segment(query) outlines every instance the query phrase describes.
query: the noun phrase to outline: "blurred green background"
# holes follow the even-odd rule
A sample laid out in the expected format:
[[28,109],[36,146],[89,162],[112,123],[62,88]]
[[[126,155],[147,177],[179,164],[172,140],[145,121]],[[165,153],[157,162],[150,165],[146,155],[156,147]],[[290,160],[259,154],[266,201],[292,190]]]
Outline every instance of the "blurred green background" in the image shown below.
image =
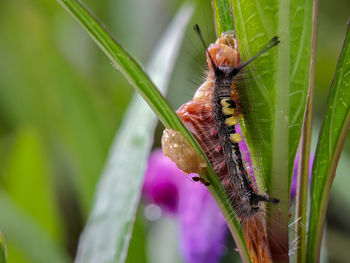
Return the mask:
[[[55,1],[1,0],[0,5],[0,228],[7,242],[8,262],[69,262],[73,260],[78,240],[91,206],[95,187],[104,165],[112,139],[118,128],[133,91],[126,81],[74,20]],[[145,65],[155,44],[183,1],[167,0],[103,0],[97,1],[85,0],[86,5],[94,12],[125,48]],[[320,0],[317,51],[314,119],[315,127],[319,126],[345,32],[346,23],[350,16],[350,2],[346,0]],[[328,213],[327,242],[328,262],[349,262],[350,254],[350,196],[348,188],[350,184],[350,143],[347,142],[337,174]],[[178,250],[176,222],[168,217],[153,224],[144,219],[142,204],[139,210],[127,262],[182,262]],[[191,98],[202,79],[205,57],[197,37],[189,26],[170,84],[168,96],[171,105],[175,108]],[[215,34],[210,1],[197,1],[196,11],[190,24],[199,23],[208,42],[215,41]],[[233,244],[229,244],[228,253],[221,262],[232,262],[232,252]],[[159,124],[155,137],[155,147],[159,146],[161,128]]]

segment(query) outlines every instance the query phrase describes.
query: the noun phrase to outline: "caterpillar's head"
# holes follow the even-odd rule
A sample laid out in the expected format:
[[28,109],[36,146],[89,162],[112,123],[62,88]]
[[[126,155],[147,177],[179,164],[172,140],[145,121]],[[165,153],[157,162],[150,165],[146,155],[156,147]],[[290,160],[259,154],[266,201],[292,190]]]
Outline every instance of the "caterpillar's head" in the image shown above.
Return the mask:
[[214,70],[215,67],[229,67],[233,68],[237,67],[240,63],[239,55],[237,51],[237,50],[232,47],[225,44],[220,44],[214,43],[216,44],[211,44],[207,50],[207,62],[210,68],[210,70]]

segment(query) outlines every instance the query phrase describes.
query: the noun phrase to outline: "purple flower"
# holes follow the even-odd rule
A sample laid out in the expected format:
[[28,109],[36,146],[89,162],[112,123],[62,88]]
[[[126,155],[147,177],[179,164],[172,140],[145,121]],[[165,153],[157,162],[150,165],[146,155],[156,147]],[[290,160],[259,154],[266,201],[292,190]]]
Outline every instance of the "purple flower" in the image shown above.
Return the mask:
[[179,208],[180,238],[182,251],[186,262],[195,263],[213,263],[218,262],[223,253],[223,249],[225,242],[225,235],[227,228],[225,220],[222,214],[219,210],[214,200],[203,184],[194,184],[186,180],[182,186],[182,190],[180,196]]
[[[298,165],[299,159],[299,153],[297,153],[296,156],[294,164],[294,169],[293,173],[291,189],[290,193],[291,197],[295,197],[296,194],[297,182]],[[309,163],[309,184],[310,182],[310,181],[312,173],[312,167],[314,158],[314,154],[311,154],[311,157]]]
[[173,214],[177,212],[179,197],[179,190],[181,183],[185,178],[183,172],[177,168],[177,167],[169,158],[164,156],[161,150],[155,150],[151,155],[148,162],[148,166],[146,172],[145,179],[143,187],[143,194],[146,199],[150,202],[154,203],[158,205],[167,212]]
[[181,251],[186,263],[214,263],[218,262],[223,252],[226,230],[226,223],[223,216],[212,197],[204,185],[198,182],[194,182],[190,179],[196,174],[185,175],[169,158],[164,156],[161,150],[156,150],[151,155],[149,159],[143,190],[144,195],[147,200],[158,205],[167,212],[177,217],[179,223],[180,245]]

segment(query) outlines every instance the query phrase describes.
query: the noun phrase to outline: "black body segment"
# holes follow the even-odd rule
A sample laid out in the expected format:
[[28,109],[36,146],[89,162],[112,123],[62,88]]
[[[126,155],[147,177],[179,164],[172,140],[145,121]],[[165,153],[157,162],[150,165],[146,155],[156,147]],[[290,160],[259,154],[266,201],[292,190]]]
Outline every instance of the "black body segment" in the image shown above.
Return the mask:
[[235,126],[238,122],[237,117],[234,116],[234,112],[236,107],[236,102],[232,100],[230,94],[232,82],[237,74],[237,69],[226,67],[218,67],[213,64],[215,76],[212,89],[212,113],[215,129],[218,132],[220,144],[225,158],[225,162],[230,175],[230,186],[234,191],[233,197],[237,210],[238,216],[243,217],[250,216],[259,210],[259,202],[262,201],[274,203],[278,203],[278,199],[273,199],[257,194],[254,189],[252,182],[244,165],[238,143],[242,140],[241,135],[236,132]]

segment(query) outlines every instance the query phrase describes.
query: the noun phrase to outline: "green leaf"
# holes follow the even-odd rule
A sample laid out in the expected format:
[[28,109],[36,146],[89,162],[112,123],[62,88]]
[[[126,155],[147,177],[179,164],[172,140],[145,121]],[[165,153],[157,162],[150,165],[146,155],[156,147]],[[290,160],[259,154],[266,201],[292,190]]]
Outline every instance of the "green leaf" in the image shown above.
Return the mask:
[[144,216],[144,209],[143,211],[144,206],[140,205],[137,212],[134,225],[132,237],[131,238],[127,256],[125,263],[132,263],[136,262],[143,263],[147,263],[148,247],[147,248],[148,243],[146,237],[148,237],[148,231]]
[[[109,158],[105,170],[99,183],[93,208],[80,240],[76,262],[124,262],[126,257],[142,186],[144,173],[146,168],[148,156],[152,146],[153,134],[157,121],[156,117],[138,94],[131,102],[121,127],[112,146]],[[166,91],[168,82],[179,50],[186,26],[191,16],[193,7],[189,5],[184,5],[164,35],[162,40],[156,48],[148,67],[148,71],[164,94]],[[128,54],[118,54],[123,55],[127,58]],[[126,70],[132,70],[126,66]],[[138,75],[141,80],[142,75]]]
[[[32,124],[38,130],[46,147],[49,161],[53,163],[56,179],[64,182],[63,174],[76,184],[72,187],[77,189],[78,200],[83,208],[84,218],[91,206],[94,189],[106,155],[107,145],[112,137],[111,126],[119,122],[119,115],[110,117],[111,111],[105,110],[107,105],[117,105],[121,108],[127,107],[122,101],[125,91],[121,92],[117,102],[113,96],[104,97],[105,87],[99,87],[102,77],[107,82],[116,78],[108,78],[95,72],[97,65],[93,50],[94,45],[85,45],[87,37],[77,25],[73,26],[69,23],[69,17],[61,17],[62,9],[56,2],[41,1],[44,5],[38,3],[39,1],[20,1],[16,3],[12,1],[2,2],[0,20],[0,67],[1,71],[0,86],[0,99],[1,111],[6,116],[3,128],[12,130],[22,125]],[[68,62],[77,56],[86,58],[82,63],[95,71],[82,72],[80,67]],[[66,42],[69,47],[73,42],[76,46],[71,53],[65,52],[65,47],[59,42]],[[66,36],[71,29],[73,37]],[[45,6],[53,4],[54,10]],[[111,68],[109,64],[105,67]],[[60,16],[58,20],[56,14]]]
[[248,102],[244,105],[245,111],[244,117],[245,125],[244,134],[255,157],[253,161],[260,173],[258,177],[259,189],[280,200],[280,205],[269,205],[267,213],[269,227],[272,255],[283,254],[284,259],[288,261],[288,236],[289,192],[295,155],[298,147],[304,115],[309,82],[311,51],[313,4],[312,0],[304,1],[300,0],[294,1],[259,1],[233,0],[233,11],[235,19],[235,25],[241,54],[245,55],[243,59],[248,59],[258,52],[273,36],[279,36],[281,41],[279,45],[256,60],[247,72],[246,86],[242,96]]
[[233,207],[211,165],[200,146],[193,136],[184,125],[174,111],[170,107],[163,97],[136,61],[127,54],[121,47],[93,17],[90,12],[75,0],[60,0],[60,2],[73,17],[77,19],[97,44],[120,70],[129,81],[132,86],[136,89],[149,105],[156,114],[165,127],[179,131],[185,136],[207,163],[207,174],[202,176],[211,184],[208,188],[221,210],[235,239],[239,251],[244,262],[251,262],[246,245],[244,241],[244,235],[240,223],[235,214]]
[[231,0],[212,0],[212,6],[214,11],[214,15],[215,19],[217,36],[219,37],[222,33],[230,30],[234,30],[234,23],[232,11],[231,6]]
[[1,232],[0,233],[0,263],[6,263],[6,244]]
[[[52,239],[62,243],[63,237],[63,227],[60,219],[57,201],[55,198],[54,184],[50,177],[50,170],[47,164],[48,160],[46,158],[47,154],[44,149],[41,139],[36,129],[32,128],[22,128],[18,133],[12,148],[9,154],[8,166],[6,170],[5,187],[7,192],[13,201],[17,204],[42,226],[45,231]],[[30,186],[35,186],[35,192]]]
[[0,227],[8,237],[11,237],[11,242],[15,243],[18,248],[24,253],[30,262],[45,263],[49,262],[62,263],[67,263],[71,261],[64,250],[55,243],[48,236],[34,220],[14,203],[6,192],[0,187],[0,205],[1,209],[0,218]]
[[335,75],[328,99],[327,106],[319,137],[313,166],[311,186],[311,207],[309,225],[308,252],[307,257],[309,262],[318,262],[320,255],[320,250],[327,206],[330,192],[341,152],[350,126],[350,35],[349,28],[350,24],[348,21],[348,26],[344,43],[339,59]]
[[[57,247],[63,243],[63,228],[55,195],[53,183],[50,179],[49,167],[47,165],[46,153],[39,134],[35,128],[21,128],[17,134],[12,148],[8,153],[8,163],[5,168],[4,187],[8,196],[12,203],[22,208],[20,213],[26,213],[26,217],[30,217],[30,220],[41,226],[40,229],[45,234],[45,243],[47,238],[52,244]],[[27,234],[20,233],[23,229],[12,226],[14,224],[12,216],[1,216],[0,225],[7,235],[10,254],[12,246],[21,247],[21,251],[26,251],[27,255],[29,249],[33,249],[30,243],[23,243],[20,237]],[[38,258],[37,254],[41,253],[41,248],[37,247],[35,251],[30,252],[31,256],[26,255],[35,262],[40,259],[44,263],[44,258]],[[16,213],[7,211],[1,206],[1,213]],[[51,259],[52,254],[46,254],[46,261]],[[60,257],[66,258],[65,253]],[[14,222],[22,224],[19,220]],[[37,238],[33,236],[33,241]],[[11,254],[10,258],[14,259]]]

